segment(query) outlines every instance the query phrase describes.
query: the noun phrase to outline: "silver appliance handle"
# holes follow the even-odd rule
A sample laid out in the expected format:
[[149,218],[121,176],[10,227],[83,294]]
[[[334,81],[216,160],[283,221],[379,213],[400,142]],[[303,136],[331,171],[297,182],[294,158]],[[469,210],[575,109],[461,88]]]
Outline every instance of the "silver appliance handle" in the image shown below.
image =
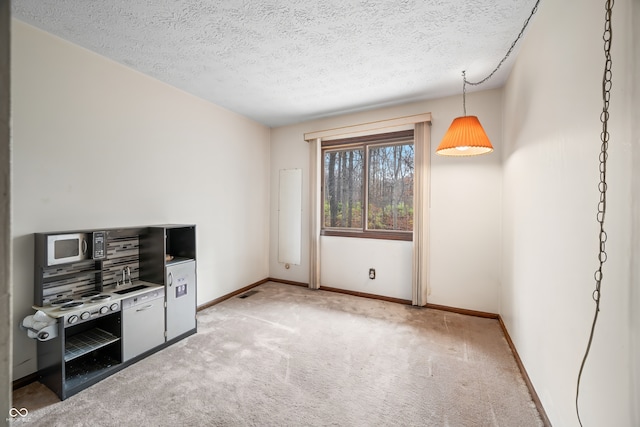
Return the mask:
[[86,254],[88,249],[87,239],[86,238],[82,238],[82,254]]
[[144,311],[154,306],[152,305],[154,304],[149,304],[145,306],[136,310],[136,312],[139,312]]
[[168,282],[169,286],[172,286],[173,279],[171,271],[168,276]]

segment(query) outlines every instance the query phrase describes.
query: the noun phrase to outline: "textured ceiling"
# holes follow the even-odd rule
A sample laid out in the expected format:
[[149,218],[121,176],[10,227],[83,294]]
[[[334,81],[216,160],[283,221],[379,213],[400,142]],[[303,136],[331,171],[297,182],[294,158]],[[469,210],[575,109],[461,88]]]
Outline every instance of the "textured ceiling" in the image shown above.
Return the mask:
[[[15,0],[12,7],[14,17],[169,84],[272,127],[343,113],[461,93],[463,69],[471,82],[485,77],[501,59],[519,32],[535,1],[531,0],[278,0],[257,1],[237,0],[127,0],[99,1],[74,0]],[[500,87],[507,78],[512,57],[494,77],[477,89]]]

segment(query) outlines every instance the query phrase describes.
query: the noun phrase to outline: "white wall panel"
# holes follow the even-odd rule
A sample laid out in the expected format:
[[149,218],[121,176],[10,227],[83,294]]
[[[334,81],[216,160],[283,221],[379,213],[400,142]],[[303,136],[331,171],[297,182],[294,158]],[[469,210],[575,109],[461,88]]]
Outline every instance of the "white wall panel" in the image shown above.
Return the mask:
[[279,172],[280,182],[278,204],[278,260],[280,263],[300,265],[301,260],[301,224],[302,202],[302,169],[284,169]]

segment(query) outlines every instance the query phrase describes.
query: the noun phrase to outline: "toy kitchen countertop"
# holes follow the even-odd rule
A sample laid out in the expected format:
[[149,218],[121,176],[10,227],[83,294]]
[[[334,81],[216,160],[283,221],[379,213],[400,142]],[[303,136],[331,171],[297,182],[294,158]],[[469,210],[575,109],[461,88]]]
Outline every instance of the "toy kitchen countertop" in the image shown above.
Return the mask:
[[41,311],[51,318],[64,318],[64,326],[66,327],[109,314],[120,311],[123,300],[133,297],[138,297],[142,295],[150,294],[150,297],[154,297],[153,293],[159,293],[164,289],[164,285],[159,285],[143,281],[136,281],[131,284],[120,288],[111,287],[102,291],[94,290],[62,297],[52,300],[43,306],[32,306],[36,310]]

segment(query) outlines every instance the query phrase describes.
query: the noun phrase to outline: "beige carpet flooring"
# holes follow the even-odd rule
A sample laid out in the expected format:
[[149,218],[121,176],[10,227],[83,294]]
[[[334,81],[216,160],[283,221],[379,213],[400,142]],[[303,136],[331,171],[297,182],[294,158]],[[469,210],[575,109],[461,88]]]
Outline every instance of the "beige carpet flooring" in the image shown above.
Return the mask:
[[497,321],[445,312],[274,283],[267,283],[256,288],[258,292],[247,298],[233,298],[198,313],[198,333],[139,362],[62,402],[52,399],[46,388],[36,383],[15,392],[13,406],[30,409],[27,417],[14,421],[11,425],[46,426],[470,426],[539,426],[543,425]]

